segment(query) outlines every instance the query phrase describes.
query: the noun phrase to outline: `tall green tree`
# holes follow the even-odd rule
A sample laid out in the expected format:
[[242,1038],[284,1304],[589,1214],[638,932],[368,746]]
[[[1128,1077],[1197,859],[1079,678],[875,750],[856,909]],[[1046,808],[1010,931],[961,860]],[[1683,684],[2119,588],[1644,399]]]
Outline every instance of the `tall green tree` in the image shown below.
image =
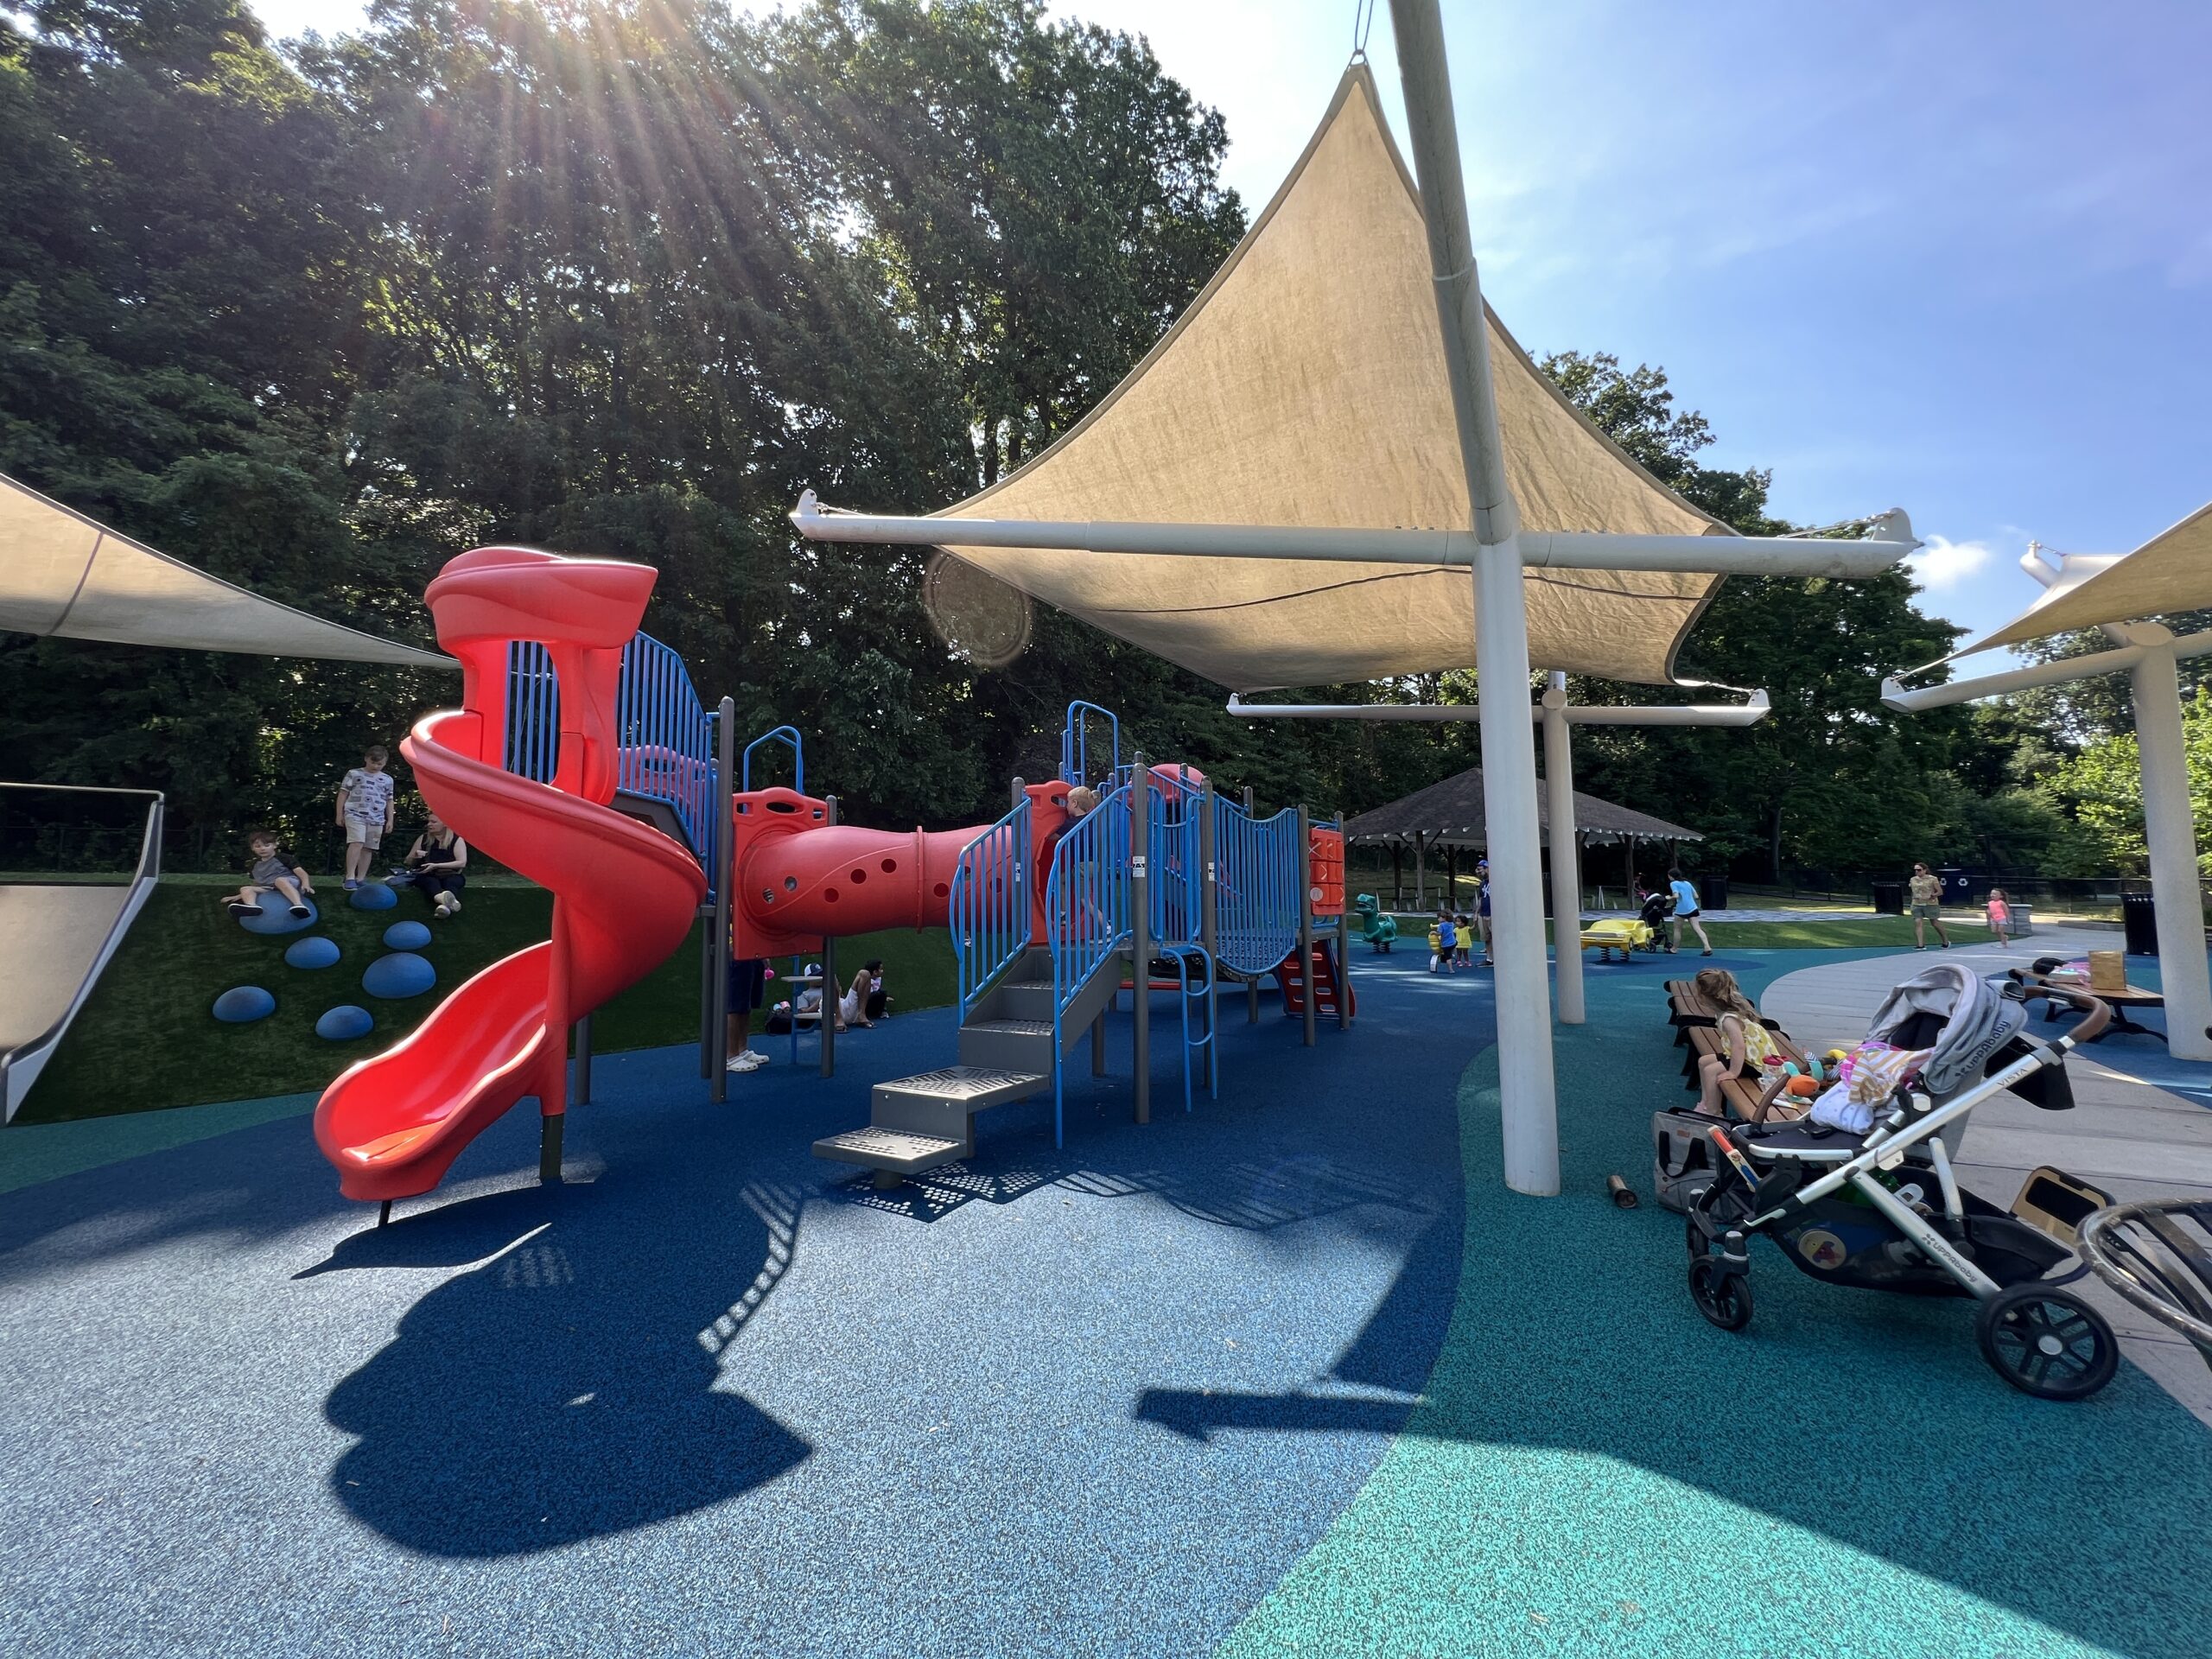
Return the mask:
[[[1944,654],[1956,632],[1914,611],[1910,576],[1900,569],[1866,581],[1731,577],[1699,619],[1679,658],[1683,677],[1770,691],[1774,712],[1749,729],[1619,728],[1586,739],[1578,775],[1591,787],[1707,832],[1700,858],[1778,881],[1793,868],[1859,871],[1952,854],[1966,844],[1962,791],[1948,769],[1967,715],[1954,712],[1899,717],[1879,705],[1882,675]],[[1770,473],[1707,468],[1695,459],[1715,438],[1702,413],[1678,409],[1665,371],[1648,365],[1624,371],[1612,354],[1560,353],[1542,365],[1567,396],[1634,459],[1686,498],[1745,534],[1775,535],[1794,528],[1768,512]],[[1623,689],[1599,681],[1576,688],[1589,701],[1626,701]]]

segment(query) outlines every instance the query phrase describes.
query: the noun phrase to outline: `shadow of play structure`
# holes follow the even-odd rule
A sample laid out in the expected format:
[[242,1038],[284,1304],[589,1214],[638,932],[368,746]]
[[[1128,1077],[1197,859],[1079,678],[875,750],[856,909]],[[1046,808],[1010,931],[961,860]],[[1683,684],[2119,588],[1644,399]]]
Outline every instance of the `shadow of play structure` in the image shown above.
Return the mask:
[[[874,1171],[878,1186],[973,1155],[977,1114],[1051,1090],[1056,1147],[1064,1143],[1063,1084],[1069,1053],[1088,1031],[1094,1073],[1103,1074],[1107,1013],[1131,993],[1134,1117],[1149,1122],[1154,996],[1174,994],[1186,1111],[1199,1087],[1218,1095],[1217,1029],[1223,987],[1242,985],[1255,1022],[1261,984],[1271,979],[1312,1046],[1321,1014],[1348,1028],[1357,1004],[1347,978],[1342,827],[1294,806],[1262,818],[1191,767],[1124,758],[1118,719],[1090,703],[1071,703],[1062,735],[1061,776],[1045,785],[1014,780],[1012,808],[995,823],[949,831],[891,831],[838,823],[836,798],[751,785],[751,755],[765,743],[788,743],[803,784],[800,734],[783,727],[732,759],[731,702],[706,711],[676,654],[637,630],[656,575],[648,566],[490,547],[454,559],[426,590],[441,643],[463,664],[462,708],[426,716],[402,745],[428,805],[473,844],[553,893],[553,937],[488,967],[454,991],[410,1037],[343,1072],[321,1096],[314,1132],[346,1197],[382,1204],[431,1191],[469,1141],[526,1097],[540,1105],[540,1180],[558,1182],[566,1107],[589,1099],[589,1014],[665,960],[702,915],[709,918],[702,992],[702,1071],[721,1098],[722,993],[730,961],[821,953],[834,1000],[834,939],[899,926],[950,928],[958,963],[960,1034],[947,1065],[873,1087],[869,1125],[817,1141],[816,1154]],[[823,1030],[823,1074],[833,1071],[831,1031]]]

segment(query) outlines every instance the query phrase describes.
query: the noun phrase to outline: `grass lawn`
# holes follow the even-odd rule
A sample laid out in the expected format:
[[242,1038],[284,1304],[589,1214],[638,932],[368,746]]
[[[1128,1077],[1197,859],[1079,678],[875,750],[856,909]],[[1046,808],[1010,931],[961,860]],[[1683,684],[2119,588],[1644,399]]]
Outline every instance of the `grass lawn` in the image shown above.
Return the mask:
[[[319,1090],[353,1061],[385,1048],[414,1028],[448,993],[486,965],[550,934],[550,895],[525,885],[469,886],[461,917],[433,925],[433,942],[421,951],[438,970],[432,990],[403,1001],[379,1001],[361,991],[360,973],[385,950],[380,935],[396,921],[428,919],[428,906],[404,892],[397,909],[377,912],[352,910],[340,892],[317,894],[323,915],[301,935],[274,938],[248,934],[221,910],[217,883],[164,880],[156,891],[16,1117],[19,1122],[50,1122]],[[595,1014],[593,1043],[601,1052],[695,1040],[698,1033],[700,936],[696,927],[684,945],[647,977]],[[837,964],[847,973],[868,958],[881,957],[895,1007],[904,1012],[947,1004],[957,993],[948,934],[899,931],[838,941]],[[276,1012],[252,1025],[228,1026],[213,1020],[209,1007],[225,988],[260,984],[276,997]],[[315,1037],[313,1027],[324,1010],[344,1002],[368,1008],[377,1021],[369,1035],[336,1045]],[[284,947],[311,933],[330,937],[344,953],[334,967],[305,971],[284,964]]]
[[[1878,949],[1913,944],[1913,927],[1909,917],[1872,915],[1848,919],[1797,922],[1707,922],[1707,930],[1716,948],[1758,949]],[[1980,944],[1993,938],[1987,927],[1946,918],[1944,925],[1955,944]],[[1425,950],[1427,923],[1421,917],[1398,915],[1401,944]],[[1685,931],[1684,957],[1694,957],[1698,949],[1694,935]],[[1359,923],[1354,918],[1353,938],[1356,948],[1360,941]]]

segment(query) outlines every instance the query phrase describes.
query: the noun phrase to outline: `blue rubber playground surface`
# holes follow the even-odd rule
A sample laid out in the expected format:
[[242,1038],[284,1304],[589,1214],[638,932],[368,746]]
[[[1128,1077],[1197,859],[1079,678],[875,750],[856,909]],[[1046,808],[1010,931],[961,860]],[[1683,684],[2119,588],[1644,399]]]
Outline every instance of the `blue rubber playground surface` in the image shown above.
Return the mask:
[[[1071,1082],[1066,1150],[1052,1149],[1048,1104],[992,1114],[972,1164],[890,1194],[810,1157],[814,1137],[863,1121],[867,1083],[941,1063],[952,1046],[951,1012],[907,1015],[842,1042],[834,1084],[784,1065],[731,1079],[728,1103],[710,1105],[690,1050],[601,1058],[593,1103],[570,1118],[567,1186],[537,1187],[535,1117],[505,1122],[465,1154],[447,1186],[370,1231],[287,1104],[196,1109],[223,1132],[105,1163],[82,1124],[0,1135],[0,1652],[13,1654],[1427,1654],[2199,1656],[2212,1650],[2212,1433],[2132,1369],[2087,1405],[2047,1405],[2008,1390],[1977,1357],[1964,1305],[1842,1294],[1759,1260],[1758,1319],[1739,1336],[1706,1326],[1685,1295],[1679,1217],[1610,1206],[1604,1175],[1647,1181],[1649,1112],[1681,1097],[1654,961],[1590,971],[1591,1023],[1559,1033],[1566,1194],[1536,1201],[1501,1185],[1489,977],[1431,978],[1423,957],[1361,955],[1359,1022],[1306,1050],[1270,997],[1255,1027],[1225,1002],[1223,1096],[1185,1114],[1170,1043],[1157,1044],[1154,1123],[1129,1123],[1126,1076]],[[1834,952],[1723,952],[1751,988]]]

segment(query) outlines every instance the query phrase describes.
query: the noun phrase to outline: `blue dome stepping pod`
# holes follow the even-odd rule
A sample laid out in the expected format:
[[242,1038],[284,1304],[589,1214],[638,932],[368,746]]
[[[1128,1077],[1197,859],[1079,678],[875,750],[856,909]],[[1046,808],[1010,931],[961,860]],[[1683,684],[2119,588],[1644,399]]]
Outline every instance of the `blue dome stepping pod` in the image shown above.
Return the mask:
[[431,930],[421,921],[409,920],[392,925],[383,933],[383,943],[392,950],[410,951],[418,950],[432,942]]
[[224,1023],[244,1024],[261,1020],[275,1011],[276,1004],[274,995],[264,988],[248,985],[232,988],[221,994],[214,1001],[212,1010],[214,1019]]
[[356,909],[365,911],[379,911],[393,908],[397,903],[397,893],[387,884],[381,881],[367,881],[348,895],[349,903]]
[[317,1020],[315,1030],[317,1036],[329,1041],[340,1042],[355,1040],[368,1034],[373,1027],[373,1018],[366,1009],[354,1005],[339,1005],[329,1009]]
[[302,969],[319,969],[333,966],[340,959],[341,952],[337,944],[327,936],[315,936],[299,939],[288,947],[284,954],[284,961],[291,967]]
[[411,953],[399,952],[382,957],[370,965],[362,978],[363,989],[370,995],[391,1001],[416,995],[430,988],[435,981],[435,969],[425,958]]
[[315,926],[319,919],[319,911],[313,898],[306,898],[305,904],[309,913],[305,918],[295,918],[290,914],[288,903],[281,895],[272,891],[258,895],[258,909],[237,917],[240,925],[249,931],[258,935],[282,935],[296,933]]

